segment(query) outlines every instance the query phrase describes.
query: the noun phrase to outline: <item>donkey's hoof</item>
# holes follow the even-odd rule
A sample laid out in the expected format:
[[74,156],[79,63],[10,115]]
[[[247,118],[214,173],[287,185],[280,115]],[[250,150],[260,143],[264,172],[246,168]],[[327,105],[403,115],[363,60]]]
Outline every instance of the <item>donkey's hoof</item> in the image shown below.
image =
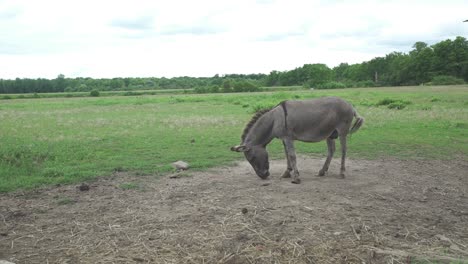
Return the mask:
[[282,175],[281,178],[291,178],[291,176],[290,171],[286,170]]
[[318,174],[318,176],[325,176],[326,172],[325,170],[321,169]]
[[300,184],[301,183],[301,179],[297,178],[296,178],[292,180],[291,183],[296,184]]
[[339,174],[339,177],[342,179],[346,178],[345,172],[344,174],[343,172]]

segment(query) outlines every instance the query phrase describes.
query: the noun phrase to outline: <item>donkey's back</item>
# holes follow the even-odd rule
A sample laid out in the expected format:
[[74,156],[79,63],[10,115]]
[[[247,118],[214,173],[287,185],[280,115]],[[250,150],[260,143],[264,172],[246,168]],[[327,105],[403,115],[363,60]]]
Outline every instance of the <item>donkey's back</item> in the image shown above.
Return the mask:
[[346,136],[350,129],[353,119],[356,115],[356,112],[350,103],[337,97],[326,97],[310,100],[303,100],[285,101],[283,106],[288,133],[293,139],[308,142],[317,142],[326,139],[335,133],[341,136]]

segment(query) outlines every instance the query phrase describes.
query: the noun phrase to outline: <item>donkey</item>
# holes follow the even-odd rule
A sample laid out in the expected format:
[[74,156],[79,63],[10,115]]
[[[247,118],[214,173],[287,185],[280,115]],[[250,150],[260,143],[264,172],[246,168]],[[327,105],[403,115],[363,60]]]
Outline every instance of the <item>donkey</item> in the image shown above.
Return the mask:
[[[246,158],[261,179],[266,179],[269,175],[269,162],[266,147],[275,137],[282,140],[287,160],[287,168],[281,177],[286,178],[292,177],[292,183],[298,184],[301,182],[296,164],[296,156],[294,144],[294,140],[299,140],[305,142],[318,142],[326,139],[328,148],[327,158],[318,175],[324,176],[328,169],[335,150],[335,139],[339,138],[342,151],[340,177],[345,178],[345,161],[347,148],[346,143],[347,135],[355,132],[364,124],[364,119],[360,117],[350,103],[338,97],[325,97],[316,99],[284,101],[270,109],[257,112],[245,128],[241,137],[241,144],[230,148],[232,151],[243,152]],[[357,119],[352,126],[353,117]]]

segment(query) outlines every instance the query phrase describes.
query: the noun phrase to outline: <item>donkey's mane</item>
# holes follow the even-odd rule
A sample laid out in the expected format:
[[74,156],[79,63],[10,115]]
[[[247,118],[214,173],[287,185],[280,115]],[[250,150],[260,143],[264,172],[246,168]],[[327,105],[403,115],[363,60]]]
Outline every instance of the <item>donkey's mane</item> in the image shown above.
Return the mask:
[[250,130],[258,120],[261,117],[266,113],[270,111],[273,108],[269,108],[267,109],[262,109],[257,111],[249,122],[246,126],[241,137],[242,142],[244,142],[245,139]]

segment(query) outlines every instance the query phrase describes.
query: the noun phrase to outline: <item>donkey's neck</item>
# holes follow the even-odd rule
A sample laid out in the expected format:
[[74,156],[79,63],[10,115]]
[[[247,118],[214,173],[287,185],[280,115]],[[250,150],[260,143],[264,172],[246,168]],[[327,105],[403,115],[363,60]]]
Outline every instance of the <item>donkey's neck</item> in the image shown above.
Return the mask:
[[245,145],[248,146],[267,145],[274,138],[273,134],[274,120],[272,113],[268,112],[258,119],[256,123],[252,127],[246,136],[244,142]]

